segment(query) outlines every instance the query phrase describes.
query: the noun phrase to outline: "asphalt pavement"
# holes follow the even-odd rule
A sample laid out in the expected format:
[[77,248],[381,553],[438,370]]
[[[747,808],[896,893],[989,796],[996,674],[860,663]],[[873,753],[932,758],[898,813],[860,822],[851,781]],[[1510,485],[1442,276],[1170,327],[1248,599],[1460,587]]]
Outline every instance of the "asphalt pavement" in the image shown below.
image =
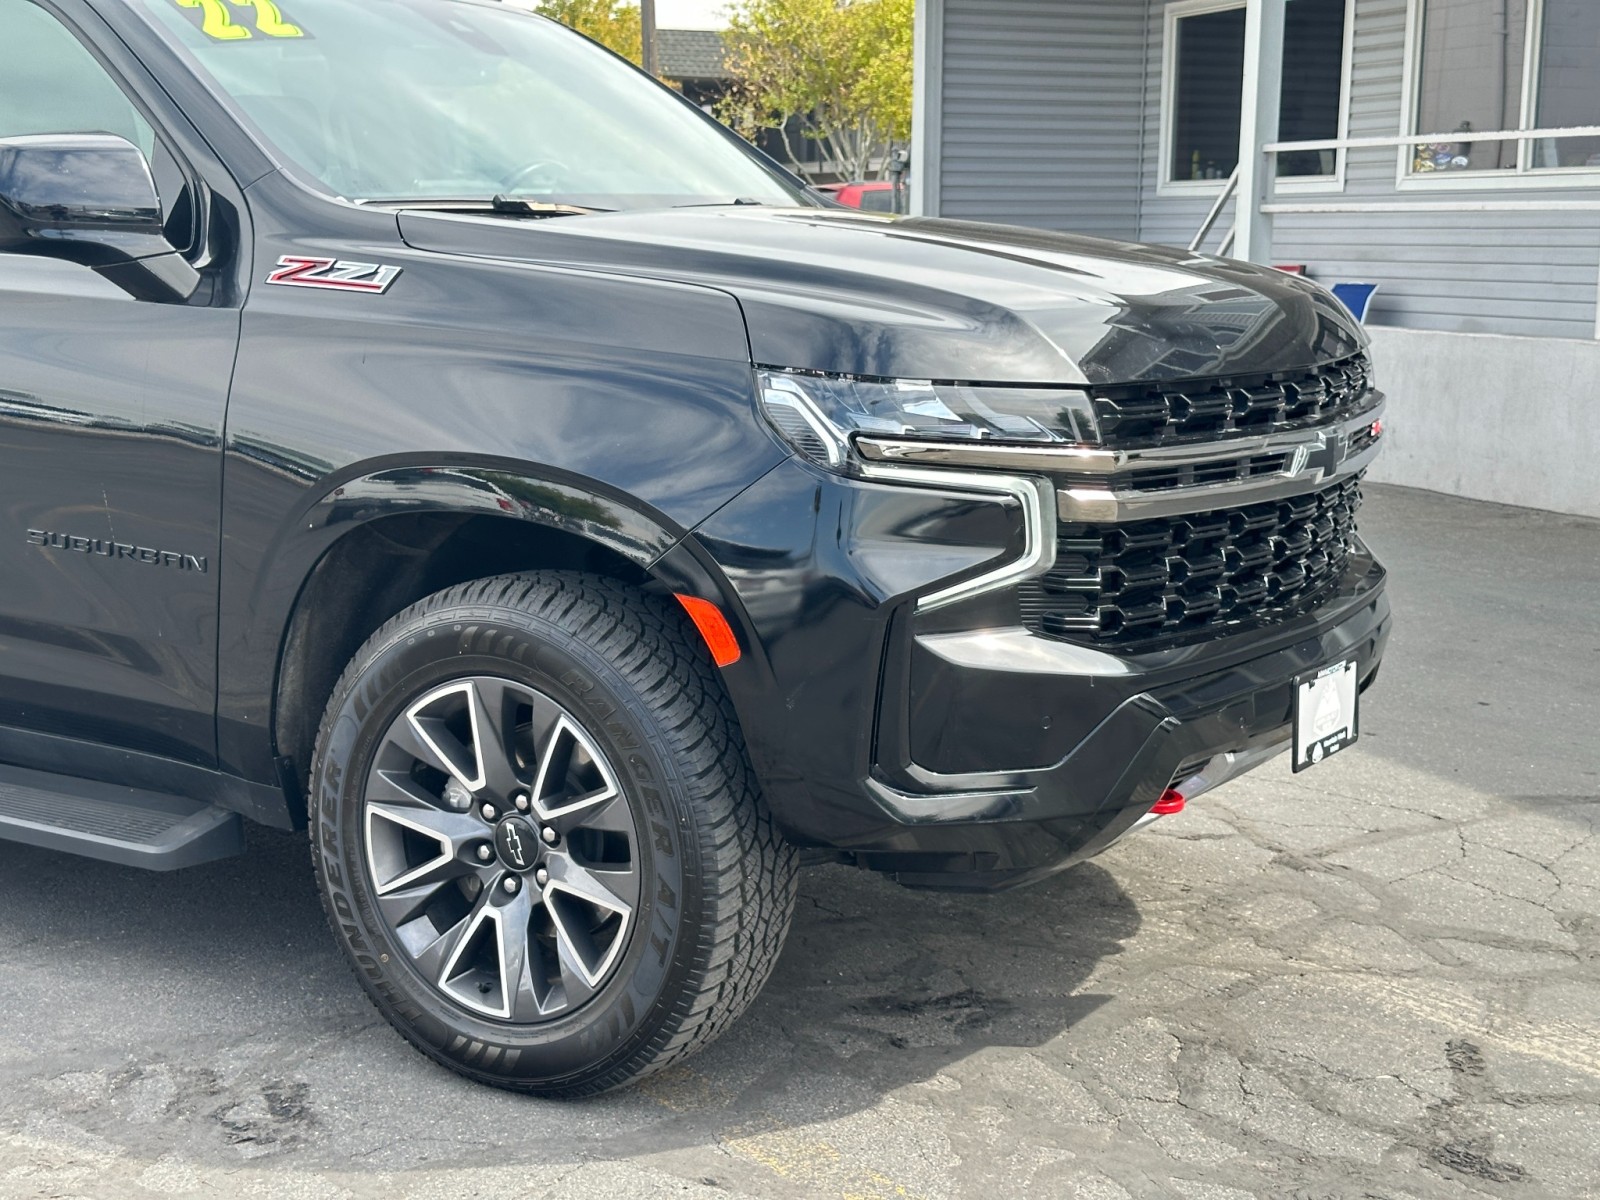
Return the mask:
[[792,938],[767,991],[741,1023],[709,1052],[633,1091],[577,1105],[537,1101],[470,1086],[424,1060],[387,1029],[355,985],[323,926],[302,837],[255,832],[248,857],[162,877],[0,843],[0,1197],[586,1197],[935,1198],[1595,1197],[1600,1185],[1600,523],[1374,486],[1361,528],[1392,569],[1397,628],[1356,747],[1299,777],[1280,760],[1043,887],[992,898],[916,894],[842,867],[808,870]]

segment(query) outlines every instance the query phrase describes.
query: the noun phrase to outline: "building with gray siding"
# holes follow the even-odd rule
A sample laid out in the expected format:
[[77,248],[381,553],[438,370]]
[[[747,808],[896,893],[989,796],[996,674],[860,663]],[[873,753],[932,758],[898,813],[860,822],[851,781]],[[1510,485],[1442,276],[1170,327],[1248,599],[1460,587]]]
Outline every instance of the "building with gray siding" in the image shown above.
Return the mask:
[[1600,135],[1600,0],[919,0],[913,211],[1189,247],[1220,200],[1218,220],[1198,248],[1303,269],[1315,281],[1377,284],[1369,315],[1381,385],[1392,395],[1393,436],[1379,476],[1464,495],[1600,517]]

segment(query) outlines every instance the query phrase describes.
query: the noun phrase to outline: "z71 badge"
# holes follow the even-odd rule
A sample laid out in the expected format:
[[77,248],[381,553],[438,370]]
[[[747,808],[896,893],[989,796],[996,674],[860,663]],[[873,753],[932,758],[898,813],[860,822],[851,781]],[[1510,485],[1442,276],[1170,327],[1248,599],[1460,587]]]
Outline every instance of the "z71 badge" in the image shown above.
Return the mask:
[[270,284],[383,294],[403,271],[400,267],[316,257],[285,255],[278,260],[277,267],[264,281]]

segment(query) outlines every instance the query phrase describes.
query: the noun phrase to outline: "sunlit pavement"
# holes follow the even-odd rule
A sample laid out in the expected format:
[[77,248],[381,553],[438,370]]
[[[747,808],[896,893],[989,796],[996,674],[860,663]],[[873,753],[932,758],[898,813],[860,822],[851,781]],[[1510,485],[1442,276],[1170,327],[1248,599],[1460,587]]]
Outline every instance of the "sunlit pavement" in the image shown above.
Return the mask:
[[808,871],[792,940],[764,997],[726,1039],[687,1066],[604,1101],[565,1106],[492,1092],[456,1080],[406,1047],[367,1005],[324,930],[301,837],[256,833],[250,857],[169,876],[148,875],[13,846],[0,847],[0,1195],[395,1197],[1077,1197],[1587,1197],[1600,1188],[1600,523],[1373,487],[1361,528],[1392,569],[1397,629],[1356,748],[1297,778],[1279,761],[1046,886],[993,899],[914,894],[841,867]]

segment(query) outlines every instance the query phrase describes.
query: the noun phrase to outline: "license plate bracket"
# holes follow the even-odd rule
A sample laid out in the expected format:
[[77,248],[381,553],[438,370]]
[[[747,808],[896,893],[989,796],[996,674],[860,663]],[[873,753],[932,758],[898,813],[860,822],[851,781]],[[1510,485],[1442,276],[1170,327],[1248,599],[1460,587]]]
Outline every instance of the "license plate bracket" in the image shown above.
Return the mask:
[[1317,765],[1359,740],[1359,692],[1356,660],[1351,659],[1335,663],[1304,674],[1295,678],[1293,708],[1293,773],[1299,773]]

